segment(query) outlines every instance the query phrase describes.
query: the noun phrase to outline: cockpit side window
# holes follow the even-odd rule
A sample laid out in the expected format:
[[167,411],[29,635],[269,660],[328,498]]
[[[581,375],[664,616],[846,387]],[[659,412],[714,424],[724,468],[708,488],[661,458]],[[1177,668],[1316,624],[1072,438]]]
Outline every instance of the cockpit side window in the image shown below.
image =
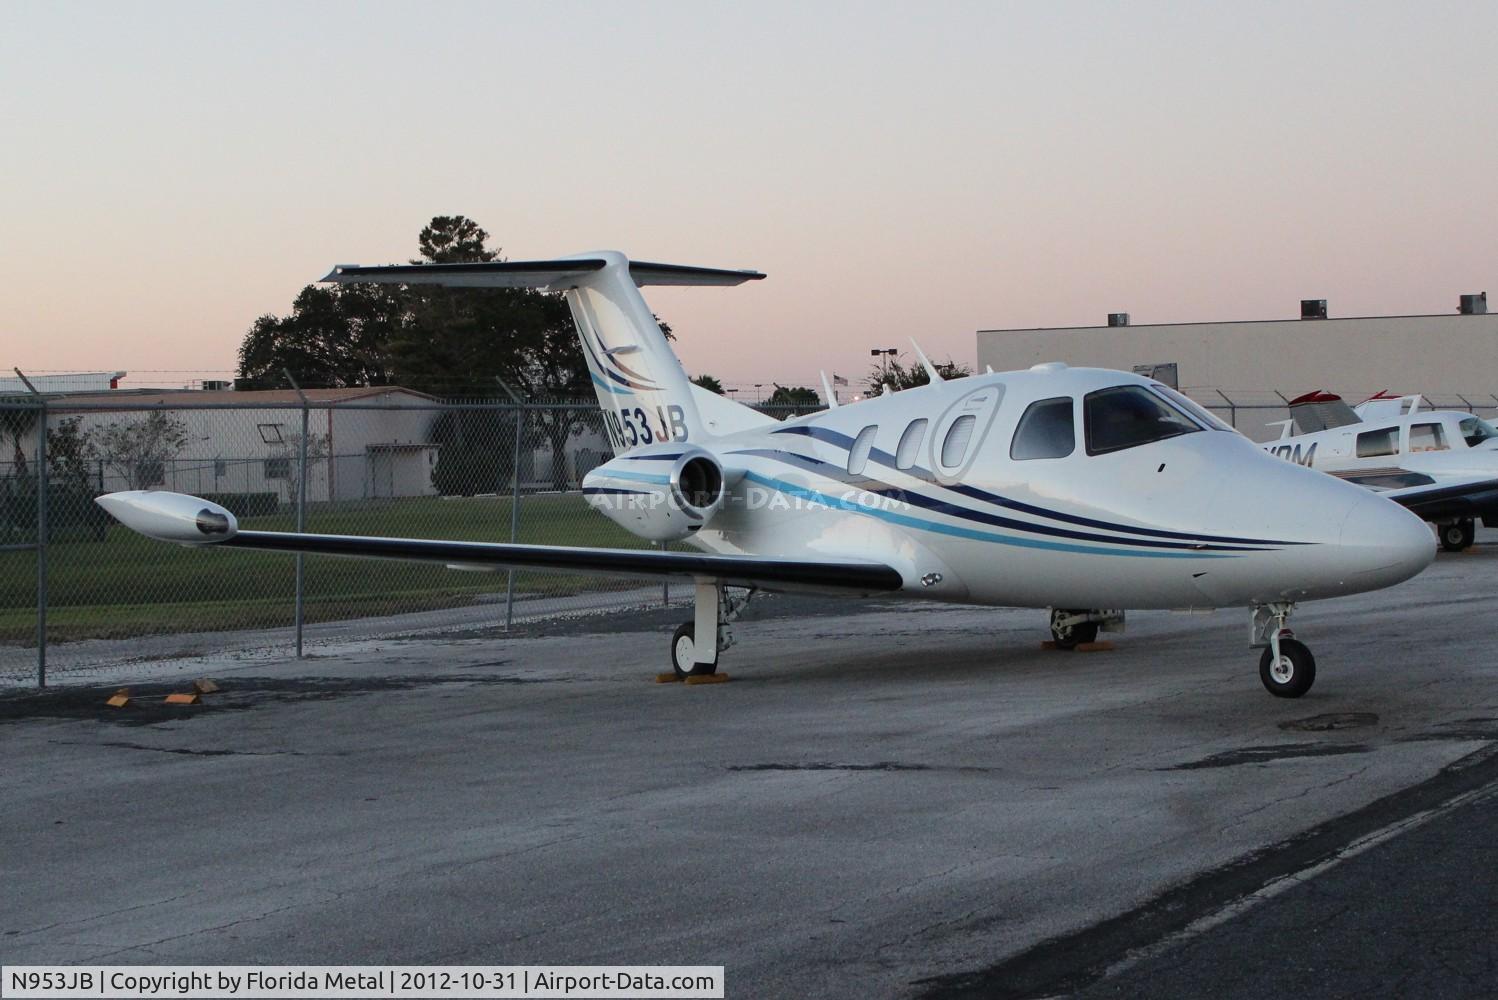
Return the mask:
[[1356,456],[1360,458],[1377,457],[1398,454],[1398,430],[1395,426],[1358,434],[1356,441]]
[[1074,400],[1070,397],[1058,397],[1032,402],[1019,420],[1011,445],[1010,458],[1016,460],[1059,458],[1069,456],[1075,450]]
[[1083,401],[1085,434],[1088,455],[1097,455],[1134,447],[1202,430],[1201,426],[1165,399],[1138,385],[1127,385],[1098,390],[1087,394]]
[[897,446],[895,466],[900,470],[907,470],[913,468],[929,422],[928,418],[917,418],[910,423],[903,433]]
[[1474,447],[1486,440],[1498,437],[1498,430],[1486,421],[1475,416],[1461,419],[1459,431],[1468,447]]
[[869,458],[878,429],[878,425],[868,425],[859,432],[850,449],[847,466],[847,472],[854,477],[862,474]]
[[1413,453],[1445,450],[1449,447],[1446,441],[1443,427],[1436,423],[1411,424],[1409,435],[1409,452]]

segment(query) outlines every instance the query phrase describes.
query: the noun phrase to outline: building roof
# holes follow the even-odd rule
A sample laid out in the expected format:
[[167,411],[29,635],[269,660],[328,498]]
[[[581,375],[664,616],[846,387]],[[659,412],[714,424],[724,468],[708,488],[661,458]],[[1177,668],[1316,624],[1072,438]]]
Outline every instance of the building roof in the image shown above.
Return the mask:
[[[301,397],[296,390],[286,389],[264,390],[225,390],[221,391],[140,389],[88,394],[70,394],[59,401],[59,409],[78,405],[87,407],[111,404],[132,407],[186,407],[208,405],[280,405],[294,407],[300,405]],[[438,397],[399,386],[376,386],[302,390],[308,402],[334,404],[398,394],[422,400],[436,401]]]
[[1120,330],[1126,332],[1130,329],[1172,327],[1202,326],[1221,327],[1271,324],[1306,324],[1309,330],[1316,324],[1418,319],[1447,319],[1455,321],[1490,320],[1498,319],[1498,313],[1486,313],[1466,314],[1453,311],[1449,313],[1321,317],[1316,318],[1286,317],[1275,319],[1241,320],[1212,320],[1158,323],[1131,323],[1125,327],[1112,327],[1105,325],[1086,325],[1041,327],[989,328],[978,329],[975,333],[1025,333],[1094,330]]

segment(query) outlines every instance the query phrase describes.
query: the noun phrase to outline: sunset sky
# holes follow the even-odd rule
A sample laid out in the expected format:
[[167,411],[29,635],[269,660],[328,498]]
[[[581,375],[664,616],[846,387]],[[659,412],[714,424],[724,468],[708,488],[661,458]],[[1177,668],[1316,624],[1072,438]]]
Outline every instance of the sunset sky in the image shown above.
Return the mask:
[[976,328],[1102,323],[1108,311],[1130,311],[1136,323],[1295,316],[1300,297],[1329,298],[1333,315],[1452,312],[1460,292],[1498,290],[1498,6],[1493,3],[810,3],[70,4],[7,1],[0,9],[0,362],[29,371],[127,369],[136,385],[234,368],[239,340],[258,314],[286,312],[297,290],[338,262],[399,262],[414,255],[416,233],[433,214],[468,214],[514,259],[613,247],[641,259],[764,270],[768,280],[735,289],[648,289],[651,305],[677,329],[686,368],[734,383],[813,383],[819,368],[860,377],[873,347],[920,341],[929,354],[973,363]]

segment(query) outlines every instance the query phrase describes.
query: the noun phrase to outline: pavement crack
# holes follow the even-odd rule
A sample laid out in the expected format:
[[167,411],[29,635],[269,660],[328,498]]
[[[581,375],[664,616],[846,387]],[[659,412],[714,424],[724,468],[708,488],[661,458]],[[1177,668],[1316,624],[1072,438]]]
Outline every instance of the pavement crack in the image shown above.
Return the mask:
[[238,756],[304,756],[303,752],[288,750],[258,751],[222,749],[198,749],[178,747],[161,747],[135,743],[111,741],[103,742],[53,740],[47,742],[56,745],[85,746],[134,750],[181,755],[207,757]]
[[1220,752],[1197,760],[1154,769],[1158,771],[1188,770],[1230,767],[1246,764],[1264,764],[1286,759],[1365,753],[1372,748],[1365,744],[1331,744],[1301,743],[1242,748]]

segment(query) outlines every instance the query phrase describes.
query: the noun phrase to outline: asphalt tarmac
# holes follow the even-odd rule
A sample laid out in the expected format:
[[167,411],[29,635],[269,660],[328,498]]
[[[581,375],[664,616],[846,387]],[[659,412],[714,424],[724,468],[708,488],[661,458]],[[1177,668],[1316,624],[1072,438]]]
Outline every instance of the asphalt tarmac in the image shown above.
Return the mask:
[[722,664],[729,684],[655,684],[678,611],[619,613],[440,640],[368,643],[216,673],[223,690],[197,706],[164,706],[160,696],[182,682],[137,681],[129,708],[104,707],[109,688],[0,695],[0,961],[9,964],[724,964],[729,996],[1493,996],[1495,953],[1494,819],[1498,819],[1498,644],[1489,625],[1498,546],[1478,545],[1394,590],[1303,607],[1292,624],[1318,657],[1318,685],[1302,700],[1275,700],[1260,687],[1245,612],[1133,614],[1112,652],[1044,651],[1044,612],[768,597],[752,606]]

